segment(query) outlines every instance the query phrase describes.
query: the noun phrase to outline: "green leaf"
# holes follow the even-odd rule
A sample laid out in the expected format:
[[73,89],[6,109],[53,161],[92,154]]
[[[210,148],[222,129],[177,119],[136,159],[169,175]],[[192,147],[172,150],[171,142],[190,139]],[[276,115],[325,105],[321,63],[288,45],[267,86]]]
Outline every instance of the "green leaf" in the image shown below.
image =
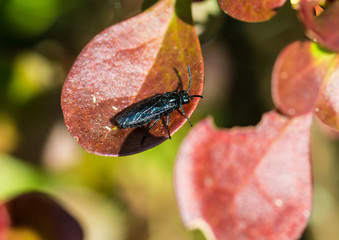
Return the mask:
[[26,192],[40,188],[43,182],[42,176],[35,170],[27,164],[15,158],[8,155],[0,154],[0,199],[7,199],[10,197]]

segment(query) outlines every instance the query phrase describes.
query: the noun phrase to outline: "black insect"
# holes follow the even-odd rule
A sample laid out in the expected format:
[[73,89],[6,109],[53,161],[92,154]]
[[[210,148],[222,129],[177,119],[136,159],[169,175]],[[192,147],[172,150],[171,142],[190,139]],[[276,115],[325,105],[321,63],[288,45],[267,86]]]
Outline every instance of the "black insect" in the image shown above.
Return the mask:
[[187,66],[189,74],[189,85],[187,90],[167,92],[163,94],[157,94],[153,96],[143,100],[127,108],[121,112],[117,114],[115,118],[115,122],[117,123],[119,129],[129,128],[136,127],[140,127],[146,124],[150,123],[155,120],[148,128],[145,133],[142,139],[140,144],[142,144],[146,136],[149,131],[162,117],[167,115],[167,120],[165,126],[170,140],[171,138],[169,128],[168,126],[169,122],[169,113],[170,113],[181,108],[181,113],[188,121],[192,128],[192,125],[189,119],[186,115],[183,109],[182,105],[189,103],[192,98],[197,97],[204,98],[200,95],[189,95],[188,92],[191,86],[191,73],[190,68],[191,67]]

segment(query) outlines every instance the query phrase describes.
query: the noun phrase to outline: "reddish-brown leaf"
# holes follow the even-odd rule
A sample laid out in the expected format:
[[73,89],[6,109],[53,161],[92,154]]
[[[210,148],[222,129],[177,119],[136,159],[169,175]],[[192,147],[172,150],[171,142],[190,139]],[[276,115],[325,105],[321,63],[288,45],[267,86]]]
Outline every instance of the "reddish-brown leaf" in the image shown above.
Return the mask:
[[310,215],[312,198],[312,183],[309,146],[310,142],[310,127],[312,116],[311,114],[301,116],[290,119],[273,111],[264,115],[262,120],[256,127],[236,128],[228,130],[219,130],[214,127],[210,119],[205,120],[198,124],[188,135],[181,146],[178,156],[175,169],[175,183],[177,198],[182,218],[186,226],[190,228],[201,228],[210,239],[278,239],[297,239],[303,231]]
[[80,226],[74,218],[68,213],[56,202],[49,196],[38,192],[33,192],[31,193],[23,194],[11,200],[6,204],[11,221],[11,227],[16,228],[27,228],[35,232],[44,239],[53,240],[81,240],[84,238],[82,230]]
[[317,105],[315,111],[317,117],[321,120],[327,125],[334,129],[334,130],[339,131],[339,62],[337,57],[336,59],[336,63],[330,70],[327,74],[324,82],[321,88],[319,96],[317,100]]
[[[175,90],[180,82],[174,68],[181,73],[183,88],[187,90],[189,79],[188,80],[187,64],[192,68],[192,81],[191,94],[201,94],[203,85],[204,73],[203,64],[199,41],[191,23],[190,4],[189,0],[179,1],[174,5],[174,0],[163,0],[141,14],[106,29],[95,37],[81,52],[68,75],[62,91],[62,107],[66,124],[71,134],[88,152],[100,155],[113,156],[127,155],[146,150],[159,144],[168,138],[163,122],[159,121],[147,136],[143,145],[139,145],[146,128],[128,129],[118,130],[111,120],[116,114],[132,104],[140,101],[157,93],[162,93]],[[178,112],[172,112],[170,116],[169,126],[171,134],[175,133],[187,120]],[[190,104],[184,105],[184,111],[188,117],[192,114],[199,100],[195,98]]]
[[220,7],[223,11],[229,15],[234,18],[242,21],[253,22],[259,22],[268,20],[274,16],[279,8],[284,4],[286,0],[218,0]]
[[277,108],[286,115],[292,116],[314,111],[314,110],[320,87],[329,68],[336,56],[332,54],[321,51],[317,46],[317,45],[310,42],[294,42],[285,48],[279,55],[275,63],[272,75],[272,93],[274,102]]
[[7,235],[10,223],[7,211],[5,205],[1,204],[0,205],[0,240],[8,240]]
[[326,47],[327,48],[338,52],[339,50],[339,5],[339,1],[327,1],[328,5],[325,10],[318,15],[314,15],[316,6],[317,8],[318,2],[324,2],[322,1],[318,1],[300,0],[299,5],[299,17],[303,23],[306,29],[306,33],[310,39]]

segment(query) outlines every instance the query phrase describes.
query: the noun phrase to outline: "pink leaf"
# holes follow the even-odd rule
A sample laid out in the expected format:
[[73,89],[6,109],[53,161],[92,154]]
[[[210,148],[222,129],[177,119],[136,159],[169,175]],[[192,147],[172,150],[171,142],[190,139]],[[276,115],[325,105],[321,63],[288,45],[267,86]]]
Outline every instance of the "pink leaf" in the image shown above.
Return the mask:
[[0,205],[0,240],[8,240],[7,235],[10,224],[9,216],[8,215],[5,205],[1,204]]
[[327,53],[320,50],[317,45],[310,42],[294,42],[283,49],[283,50],[279,55],[275,63],[272,75],[272,94],[274,102],[277,108],[286,115],[293,116],[314,111],[318,95],[325,76],[329,68],[336,56],[335,54]]
[[264,115],[262,121],[255,127],[235,128],[228,130],[216,130],[210,119],[206,119],[197,125],[188,135],[181,146],[177,159],[175,170],[175,187],[181,215],[186,226],[190,228],[201,228],[209,239],[280,239],[296,239],[301,236],[310,215],[312,198],[312,182],[310,160],[310,127],[312,116],[311,114],[301,116],[290,119],[273,111]]
[[[158,122],[149,133],[142,146],[140,144],[147,127],[135,128],[117,129],[112,120],[117,114],[133,104],[152,96],[177,89],[180,82],[175,71],[175,68],[181,76],[182,88],[186,90],[189,84],[187,65],[191,66],[192,74],[192,86],[188,93],[198,95],[202,93],[204,74],[203,64],[199,41],[191,22],[190,1],[186,0],[180,1],[175,5],[175,0],[162,0],[146,11],[125,21],[109,27],[97,35],[81,52],[68,75],[63,88],[61,100],[65,121],[71,135],[78,140],[79,144],[90,153],[109,156],[117,156],[128,155],[143,151],[159,144],[168,138],[167,132],[162,121]],[[169,128],[172,135],[187,121],[183,115],[176,111],[170,114]],[[196,98],[182,107],[188,117],[192,114],[197,105],[199,100]]]
[[257,22],[269,20],[271,18],[276,15],[277,10],[284,4],[286,0],[218,0],[221,9],[227,14],[234,18],[242,21],[253,22]]
[[319,96],[317,100],[316,112],[316,116],[323,122],[328,126],[332,128],[337,131],[339,131],[339,60],[328,72],[326,76],[320,92]]

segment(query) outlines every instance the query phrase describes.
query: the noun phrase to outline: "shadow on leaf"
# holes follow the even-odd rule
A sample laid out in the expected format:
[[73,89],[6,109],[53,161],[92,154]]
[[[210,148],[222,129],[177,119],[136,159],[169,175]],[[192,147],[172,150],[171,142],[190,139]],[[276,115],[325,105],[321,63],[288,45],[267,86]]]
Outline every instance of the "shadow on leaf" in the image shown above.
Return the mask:
[[143,142],[143,144],[140,144],[143,137],[147,129],[148,128],[144,126],[142,127],[138,127],[133,130],[126,138],[121,147],[119,152],[119,156],[124,156],[129,155],[132,153],[138,153],[144,151],[153,147],[161,143],[167,139],[166,137],[157,137],[148,132]]

